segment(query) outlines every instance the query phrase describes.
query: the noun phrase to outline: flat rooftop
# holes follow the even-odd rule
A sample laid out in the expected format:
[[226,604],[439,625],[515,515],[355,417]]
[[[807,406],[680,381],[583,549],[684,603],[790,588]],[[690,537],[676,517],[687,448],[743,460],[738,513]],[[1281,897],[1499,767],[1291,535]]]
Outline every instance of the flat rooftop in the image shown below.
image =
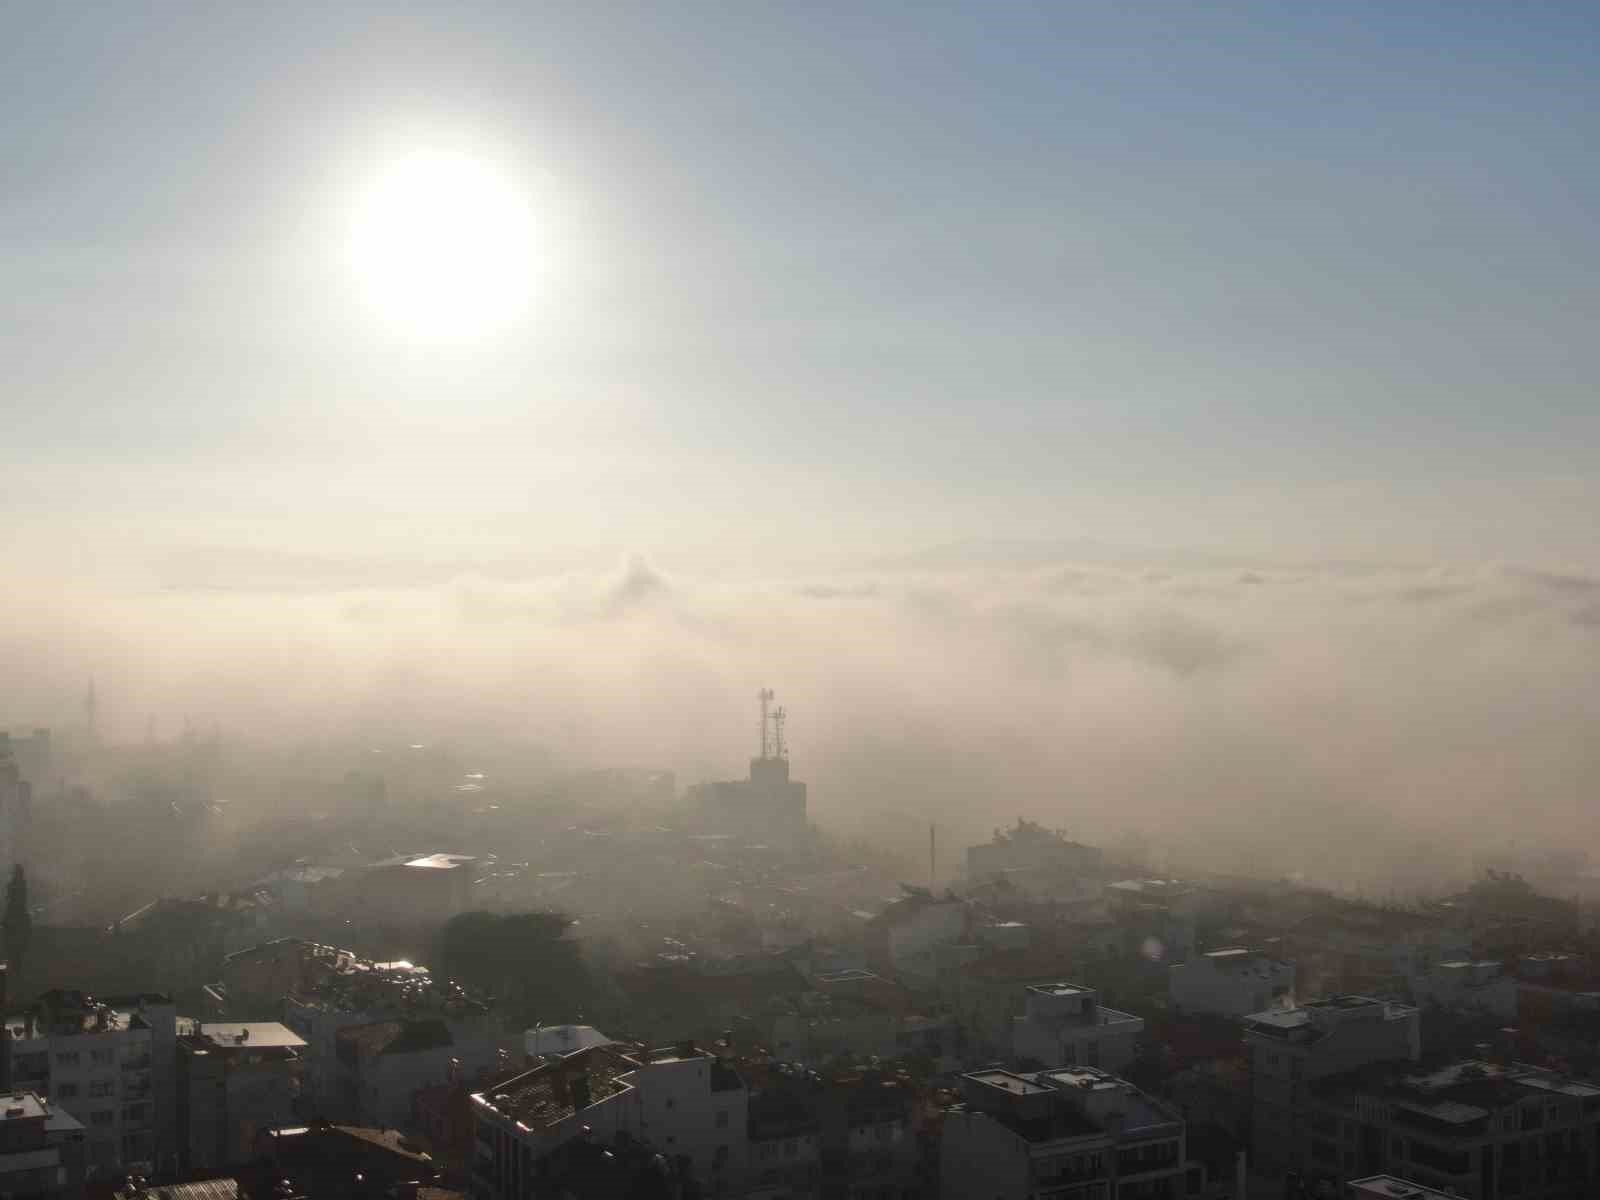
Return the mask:
[[403,865],[408,868],[432,870],[444,870],[457,869],[476,862],[475,856],[441,853],[435,853],[407,860]]
[[200,1023],[199,1034],[221,1046],[243,1048],[282,1048],[291,1049],[305,1047],[308,1043],[280,1022],[225,1022],[221,1023]]
[[1035,1095],[1048,1093],[1052,1090],[1049,1086],[1041,1084],[1024,1076],[1000,1069],[992,1069],[967,1074],[965,1078],[980,1084],[1016,1095]]
[[0,1094],[0,1120],[16,1120],[37,1119],[45,1117],[48,1111],[37,1095],[30,1091]]
[[1384,1174],[1351,1181],[1345,1184],[1349,1195],[1356,1198],[1377,1197],[1386,1200],[1446,1200],[1452,1194],[1390,1175]]
[[589,1049],[533,1069],[483,1093],[473,1094],[474,1102],[512,1121],[527,1132],[542,1131],[581,1111],[575,1107],[571,1083],[576,1076],[584,1076],[588,1080],[590,1105],[597,1104],[632,1086],[622,1078],[638,1069],[639,1064],[608,1046]]
[[1063,997],[1086,994],[1092,989],[1067,983],[1050,983],[1044,984],[1030,985],[1027,990],[1032,993],[1055,997]]
[[815,978],[818,983],[837,983],[873,980],[881,978],[875,972],[858,968],[848,968],[836,971],[818,973]]

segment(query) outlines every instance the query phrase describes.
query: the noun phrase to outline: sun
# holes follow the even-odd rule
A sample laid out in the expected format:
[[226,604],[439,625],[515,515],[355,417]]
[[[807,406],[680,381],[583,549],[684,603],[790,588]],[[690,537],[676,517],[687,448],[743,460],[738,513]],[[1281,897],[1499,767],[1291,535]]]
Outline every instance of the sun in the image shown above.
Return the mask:
[[405,155],[381,171],[357,200],[348,251],[355,279],[371,308],[387,323],[408,336],[455,340],[494,332],[516,321],[527,305],[531,282],[532,222],[527,199],[513,178],[487,161],[459,152],[428,150]]

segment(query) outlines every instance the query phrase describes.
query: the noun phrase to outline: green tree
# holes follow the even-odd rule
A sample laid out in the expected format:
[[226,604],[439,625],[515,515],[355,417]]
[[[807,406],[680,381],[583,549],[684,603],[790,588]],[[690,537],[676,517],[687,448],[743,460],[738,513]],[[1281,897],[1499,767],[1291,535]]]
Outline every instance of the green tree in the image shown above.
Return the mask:
[[565,936],[573,919],[557,911],[498,914],[474,910],[451,919],[441,930],[435,944],[434,965],[438,973],[468,986],[491,993],[504,1003],[510,1014],[525,1022],[564,1023],[574,1021],[588,992],[588,975],[578,944]]
[[22,973],[32,935],[32,922],[29,908],[27,883],[23,867],[19,864],[15,865],[7,888],[5,910],[0,926],[3,930],[5,948],[13,983]]

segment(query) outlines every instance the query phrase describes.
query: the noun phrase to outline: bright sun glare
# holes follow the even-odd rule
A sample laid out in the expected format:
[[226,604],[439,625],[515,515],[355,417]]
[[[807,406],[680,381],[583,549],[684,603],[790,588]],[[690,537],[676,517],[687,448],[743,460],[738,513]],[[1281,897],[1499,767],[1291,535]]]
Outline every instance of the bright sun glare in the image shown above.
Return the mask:
[[514,181],[485,162],[461,153],[432,151],[413,153],[389,165],[358,200],[350,247],[356,279],[375,310],[387,321],[412,336],[447,339],[476,336],[506,326],[518,316],[528,300],[532,233],[526,200]]

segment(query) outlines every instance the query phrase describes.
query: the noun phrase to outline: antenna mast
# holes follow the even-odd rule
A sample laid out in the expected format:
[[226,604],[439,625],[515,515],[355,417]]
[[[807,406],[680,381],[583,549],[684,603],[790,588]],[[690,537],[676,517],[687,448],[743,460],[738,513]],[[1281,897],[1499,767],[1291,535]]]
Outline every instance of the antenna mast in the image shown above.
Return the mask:
[[772,712],[773,736],[773,757],[782,759],[787,757],[787,749],[784,739],[784,724],[786,720],[786,711],[784,707],[780,706]]
[[771,689],[763,688],[758,694],[761,710],[760,753],[759,757],[763,760],[771,757],[768,732],[769,726],[769,706],[775,695]]

